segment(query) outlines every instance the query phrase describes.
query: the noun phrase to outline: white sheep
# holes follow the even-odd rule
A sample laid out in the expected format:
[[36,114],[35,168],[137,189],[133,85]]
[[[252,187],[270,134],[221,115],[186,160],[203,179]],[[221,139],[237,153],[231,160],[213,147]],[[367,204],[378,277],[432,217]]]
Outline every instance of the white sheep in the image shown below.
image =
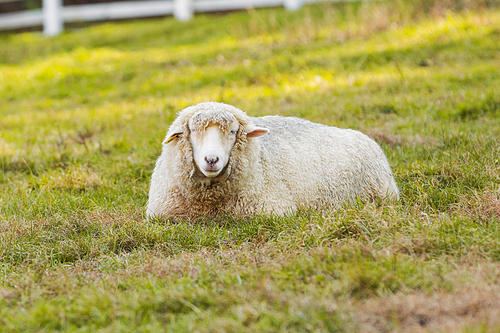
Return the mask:
[[379,145],[365,135],[357,131],[327,126],[292,117],[271,116],[259,117],[250,117],[240,110],[230,105],[213,102],[205,102],[187,108],[180,112],[167,133],[161,155],[158,159],[152,176],[147,209],[147,217],[172,217],[226,214],[240,215],[269,214],[282,215],[295,212],[298,208],[321,209],[329,207],[339,207],[342,202],[355,200],[359,198],[363,200],[388,197],[399,199],[399,193],[388,162]]

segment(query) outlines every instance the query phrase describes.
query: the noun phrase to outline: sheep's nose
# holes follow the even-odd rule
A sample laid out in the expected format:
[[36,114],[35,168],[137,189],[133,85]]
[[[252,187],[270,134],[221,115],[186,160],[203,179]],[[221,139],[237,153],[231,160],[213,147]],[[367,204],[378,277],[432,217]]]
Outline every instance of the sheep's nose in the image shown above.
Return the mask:
[[214,166],[219,160],[219,158],[217,157],[213,158],[215,157],[205,157],[204,159],[207,163],[210,166]]

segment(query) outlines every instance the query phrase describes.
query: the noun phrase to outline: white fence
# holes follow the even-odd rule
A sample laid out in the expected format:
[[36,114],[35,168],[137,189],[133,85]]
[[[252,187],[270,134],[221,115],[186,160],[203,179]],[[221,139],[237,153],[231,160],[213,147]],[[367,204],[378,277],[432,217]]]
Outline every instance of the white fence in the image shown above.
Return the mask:
[[78,22],[107,20],[172,15],[179,20],[186,21],[192,17],[194,12],[204,12],[233,10],[249,8],[284,6],[287,10],[297,10],[305,3],[317,2],[321,0],[158,0],[117,2],[81,5],[67,6],[62,6],[62,0],[43,0],[42,5],[43,9],[4,14],[0,14],[0,30],[4,30],[43,26],[44,34],[48,36],[58,35],[63,29],[64,22]]

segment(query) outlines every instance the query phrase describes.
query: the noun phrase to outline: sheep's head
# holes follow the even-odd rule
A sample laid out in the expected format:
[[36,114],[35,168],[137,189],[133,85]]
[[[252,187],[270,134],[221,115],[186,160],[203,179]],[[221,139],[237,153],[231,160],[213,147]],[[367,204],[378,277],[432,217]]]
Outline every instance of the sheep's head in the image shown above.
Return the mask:
[[207,103],[201,103],[190,108],[195,108],[190,116],[187,120],[187,125],[177,131],[173,130],[169,130],[165,143],[169,143],[178,136],[182,134],[187,130],[192,149],[194,160],[199,170],[207,177],[216,177],[221,174],[228,164],[231,156],[231,152],[240,135],[246,136],[246,138],[253,138],[261,136],[267,133],[268,129],[258,127],[251,123],[250,118],[241,111],[231,106],[220,103],[209,102]]

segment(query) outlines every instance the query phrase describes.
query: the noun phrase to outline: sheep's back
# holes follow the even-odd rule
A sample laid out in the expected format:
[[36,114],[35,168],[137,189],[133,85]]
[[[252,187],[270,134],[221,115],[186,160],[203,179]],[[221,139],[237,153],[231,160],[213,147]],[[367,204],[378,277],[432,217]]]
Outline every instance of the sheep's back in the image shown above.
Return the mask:
[[357,131],[323,125],[292,117],[268,116],[252,119],[256,125],[268,128],[271,132],[259,138],[261,147],[261,159],[264,170],[264,185],[268,195],[267,204],[273,207],[273,211],[287,210],[292,202],[297,207],[317,208],[326,205],[336,205],[344,201],[358,197],[367,198],[379,196],[383,197],[389,192],[397,191],[387,159],[379,146],[367,136]]

